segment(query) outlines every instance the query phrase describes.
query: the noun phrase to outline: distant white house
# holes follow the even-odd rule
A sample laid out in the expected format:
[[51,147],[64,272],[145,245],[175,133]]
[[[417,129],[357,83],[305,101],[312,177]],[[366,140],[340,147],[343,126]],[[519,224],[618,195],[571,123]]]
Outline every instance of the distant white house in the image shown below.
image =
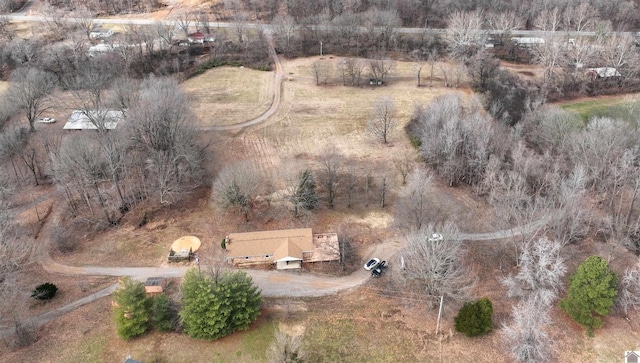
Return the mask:
[[116,47],[118,46],[112,44],[100,43],[101,44],[94,45],[88,48],[88,54],[91,58],[92,57],[99,53],[105,53],[115,51]]
[[108,38],[112,36],[114,34],[114,30],[110,28],[95,28],[97,29],[93,29],[88,36],[92,39],[104,38]]
[[202,44],[206,42],[214,42],[216,37],[212,34],[205,34],[199,31],[197,31],[197,32],[189,34],[188,38],[187,39],[189,43],[198,43]]
[[600,67],[596,68],[589,68],[586,74],[594,78],[606,78],[621,77],[621,75],[617,70],[616,68],[608,67]]
[[123,111],[108,110],[102,111],[93,110],[95,111],[90,111],[74,110],[63,127],[66,130],[94,130],[98,129],[98,125],[104,125],[104,128],[108,130],[112,130],[116,128],[117,124],[125,119]]
[[515,45],[523,47],[532,47],[536,45],[540,45],[545,44],[545,40],[543,38],[535,37],[514,37],[510,39],[515,43]]

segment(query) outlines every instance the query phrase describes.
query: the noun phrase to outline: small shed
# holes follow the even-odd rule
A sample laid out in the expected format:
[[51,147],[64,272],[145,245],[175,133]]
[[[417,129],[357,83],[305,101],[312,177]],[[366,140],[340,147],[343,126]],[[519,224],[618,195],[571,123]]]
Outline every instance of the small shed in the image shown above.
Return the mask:
[[114,33],[114,30],[109,28],[96,28],[89,33],[89,37],[93,39],[103,38],[107,38],[111,37]]
[[148,296],[158,295],[163,293],[166,286],[166,279],[161,277],[151,277],[146,280],[145,285],[145,291]]
[[597,68],[589,68],[587,72],[587,75],[595,79],[600,78],[608,79],[612,78],[621,77],[620,71],[619,73],[616,68],[610,67],[599,67]]

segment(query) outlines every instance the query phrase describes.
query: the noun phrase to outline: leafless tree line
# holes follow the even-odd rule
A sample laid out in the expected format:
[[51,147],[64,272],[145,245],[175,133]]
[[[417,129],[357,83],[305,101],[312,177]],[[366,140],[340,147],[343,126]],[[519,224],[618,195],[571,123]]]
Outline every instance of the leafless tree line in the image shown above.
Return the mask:
[[336,207],[357,208],[377,207],[384,208],[393,203],[396,198],[398,187],[406,182],[414,163],[413,157],[408,154],[396,157],[388,163],[371,165],[364,168],[358,160],[353,160],[338,152],[325,150],[316,162],[304,163],[292,161],[275,175],[266,172],[256,165],[248,161],[240,161],[224,166],[213,180],[211,197],[215,206],[225,210],[242,214],[247,221],[254,216],[254,210],[267,206],[272,207],[283,206],[290,210],[296,218],[311,212],[317,207],[332,208]]
[[[521,226],[546,217],[552,237],[564,244],[576,242],[596,228],[607,233],[611,239],[636,251],[640,250],[636,243],[640,212],[636,202],[639,183],[637,179],[638,148],[637,131],[634,126],[625,121],[608,118],[592,118],[584,128],[575,118],[562,111],[548,107],[542,107],[526,115],[523,127],[510,130],[483,116],[483,111],[469,112],[479,107],[475,101],[452,95],[434,100],[428,107],[417,109],[413,129],[421,143],[420,148],[424,161],[450,184],[465,183],[474,186],[478,194],[487,196],[508,227]],[[595,196],[603,202],[594,205],[589,199]],[[607,217],[595,218],[604,212]],[[518,246],[515,256],[521,254]],[[527,240],[523,236],[520,245]]]
[[[433,101],[428,107],[418,108],[412,130],[421,142],[420,149],[424,160],[440,177],[450,182],[471,184],[478,195],[485,196],[507,228],[514,228],[522,233],[511,241],[518,272],[504,280],[511,296],[523,299],[514,306],[512,319],[506,322],[502,335],[515,357],[522,362],[548,361],[554,352],[547,330],[550,323],[549,310],[562,288],[562,278],[566,271],[562,247],[570,243],[580,243],[584,237],[597,231],[610,242],[625,246],[635,253],[639,253],[638,241],[640,221],[640,210],[637,205],[638,179],[638,132],[634,122],[607,117],[593,117],[584,124],[574,115],[550,106],[539,107],[526,113],[521,124],[510,128],[488,117],[468,116],[467,110],[480,109],[468,99],[450,95]],[[429,209],[427,194],[432,179],[425,175],[410,178],[398,205],[402,205],[402,218],[407,231],[423,229],[428,221],[438,217]],[[628,270],[622,278],[618,306],[624,312],[638,306],[639,281],[637,267]],[[523,228],[534,222],[540,222],[537,229]],[[435,243],[423,243],[423,248],[435,248]],[[433,257],[423,257],[419,261],[430,261]],[[484,141],[476,141],[481,135]]]

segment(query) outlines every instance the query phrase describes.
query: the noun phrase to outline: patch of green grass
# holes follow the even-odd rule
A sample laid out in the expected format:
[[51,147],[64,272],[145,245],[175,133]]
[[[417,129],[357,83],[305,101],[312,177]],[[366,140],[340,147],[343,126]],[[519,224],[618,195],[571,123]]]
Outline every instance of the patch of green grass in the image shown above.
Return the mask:
[[266,361],[266,353],[273,340],[276,327],[275,323],[271,322],[263,322],[257,329],[246,332],[238,348],[237,355],[238,361],[244,361],[248,359],[240,359],[243,357],[250,357],[256,361]]
[[105,336],[101,334],[97,335],[92,335],[86,336],[78,342],[75,348],[76,349],[62,350],[68,352],[60,358],[59,362],[96,362],[94,363],[104,362],[104,354],[107,347],[107,341]]
[[631,104],[620,97],[595,100],[592,100],[566,104],[559,106],[564,110],[576,113],[584,122],[594,117],[606,117],[617,118],[629,121],[636,121],[632,120],[634,112],[629,112],[634,106],[636,109],[640,106]]

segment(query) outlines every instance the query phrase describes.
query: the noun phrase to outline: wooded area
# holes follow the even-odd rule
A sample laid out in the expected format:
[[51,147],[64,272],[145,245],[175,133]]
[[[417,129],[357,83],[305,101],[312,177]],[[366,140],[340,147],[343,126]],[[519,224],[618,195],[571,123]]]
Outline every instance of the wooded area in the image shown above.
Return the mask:
[[[629,255],[640,256],[640,137],[637,112],[640,99],[631,95],[612,115],[599,115],[585,119],[550,102],[594,95],[631,93],[640,89],[640,52],[633,31],[640,28],[638,2],[572,1],[498,1],[452,2],[448,0],[346,1],[223,1],[204,11],[173,11],[170,24],[126,25],[115,40],[92,40],[96,15],[148,12],[168,6],[159,1],[108,1],[48,1],[45,21],[26,36],[5,18],[0,19],[0,69],[9,86],[0,100],[0,313],[18,332],[14,347],[29,344],[34,338],[22,324],[26,312],[15,307],[22,293],[12,287],[24,266],[35,261],[37,245],[25,237],[11,210],[11,200],[25,184],[53,184],[64,201],[59,228],[51,232],[52,247],[63,253],[72,253],[79,242],[72,229],[98,231],[118,228],[123,218],[141,205],[168,209],[202,188],[210,192],[210,203],[220,212],[240,215],[247,224],[282,219],[310,221],[319,210],[390,211],[393,232],[404,235],[407,245],[402,251],[404,269],[393,282],[457,305],[470,300],[480,274],[468,265],[509,275],[500,281],[514,304],[499,333],[513,356],[523,362],[554,360],[553,342],[548,332],[553,322],[551,311],[568,291],[561,308],[591,332],[602,323],[595,315],[607,315],[611,308],[626,317],[640,302],[640,269],[636,266],[600,266],[609,286],[603,306],[583,307],[573,284],[581,275],[571,273],[579,261],[567,261],[588,240],[604,244],[601,250],[626,249]],[[180,82],[223,64],[265,70],[276,69],[269,55],[269,34],[253,30],[252,23],[269,24],[278,54],[289,58],[320,55],[306,75],[289,73],[289,81],[311,77],[316,87],[372,88],[371,103],[361,106],[364,122],[356,127],[369,131],[373,143],[392,151],[373,162],[340,151],[327,142],[319,153],[298,154],[294,160],[265,166],[248,156],[212,154],[210,134],[194,122],[193,101],[181,88]],[[432,188],[452,188],[484,201],[502,222],[496,229],[517,231],[518,237],[496,241],[495,258],[476,261],[459,228],[433,199]],[[434,87],[434,79],[446,93],[427,104],[416,104],[412,110],[401,109],[388,85],[403,81],[393,74],[399,60],[411,60],[416,91]],[[58,106],[63,92],[67,108],[85,117],[94,130],[41,132],[36,122]],[[540,78],[521,76],[502,67],[507,61],[535,65],[543,72]],[[543,41],[516,41],[511,38],[515,30],[545,30]],[[215,35],[215,41],[183,45],[195,31]],[[415,147],[414,154],[395,152],[394,143],[400,138]],[[19,2],[0,0],[0,11],[15,11]],[[110,112],[120,112],[127,121],[111,127]],[[234,26],[224,29],[211,27],[213,21],[231,21]],[[400,112],[412,114],[406,128],[401,130]],[[105,43],[110,51],[93,53],[90,47]],[[73,23],[62,20],[71,10],[77,19]],[[204,336],[186,325],[188,334]],[[401,32],[399,27],[415,27],[415,31]],[[279,345],[291,344],[283,334]],[[245,329],[255,316],[240,325]]]

